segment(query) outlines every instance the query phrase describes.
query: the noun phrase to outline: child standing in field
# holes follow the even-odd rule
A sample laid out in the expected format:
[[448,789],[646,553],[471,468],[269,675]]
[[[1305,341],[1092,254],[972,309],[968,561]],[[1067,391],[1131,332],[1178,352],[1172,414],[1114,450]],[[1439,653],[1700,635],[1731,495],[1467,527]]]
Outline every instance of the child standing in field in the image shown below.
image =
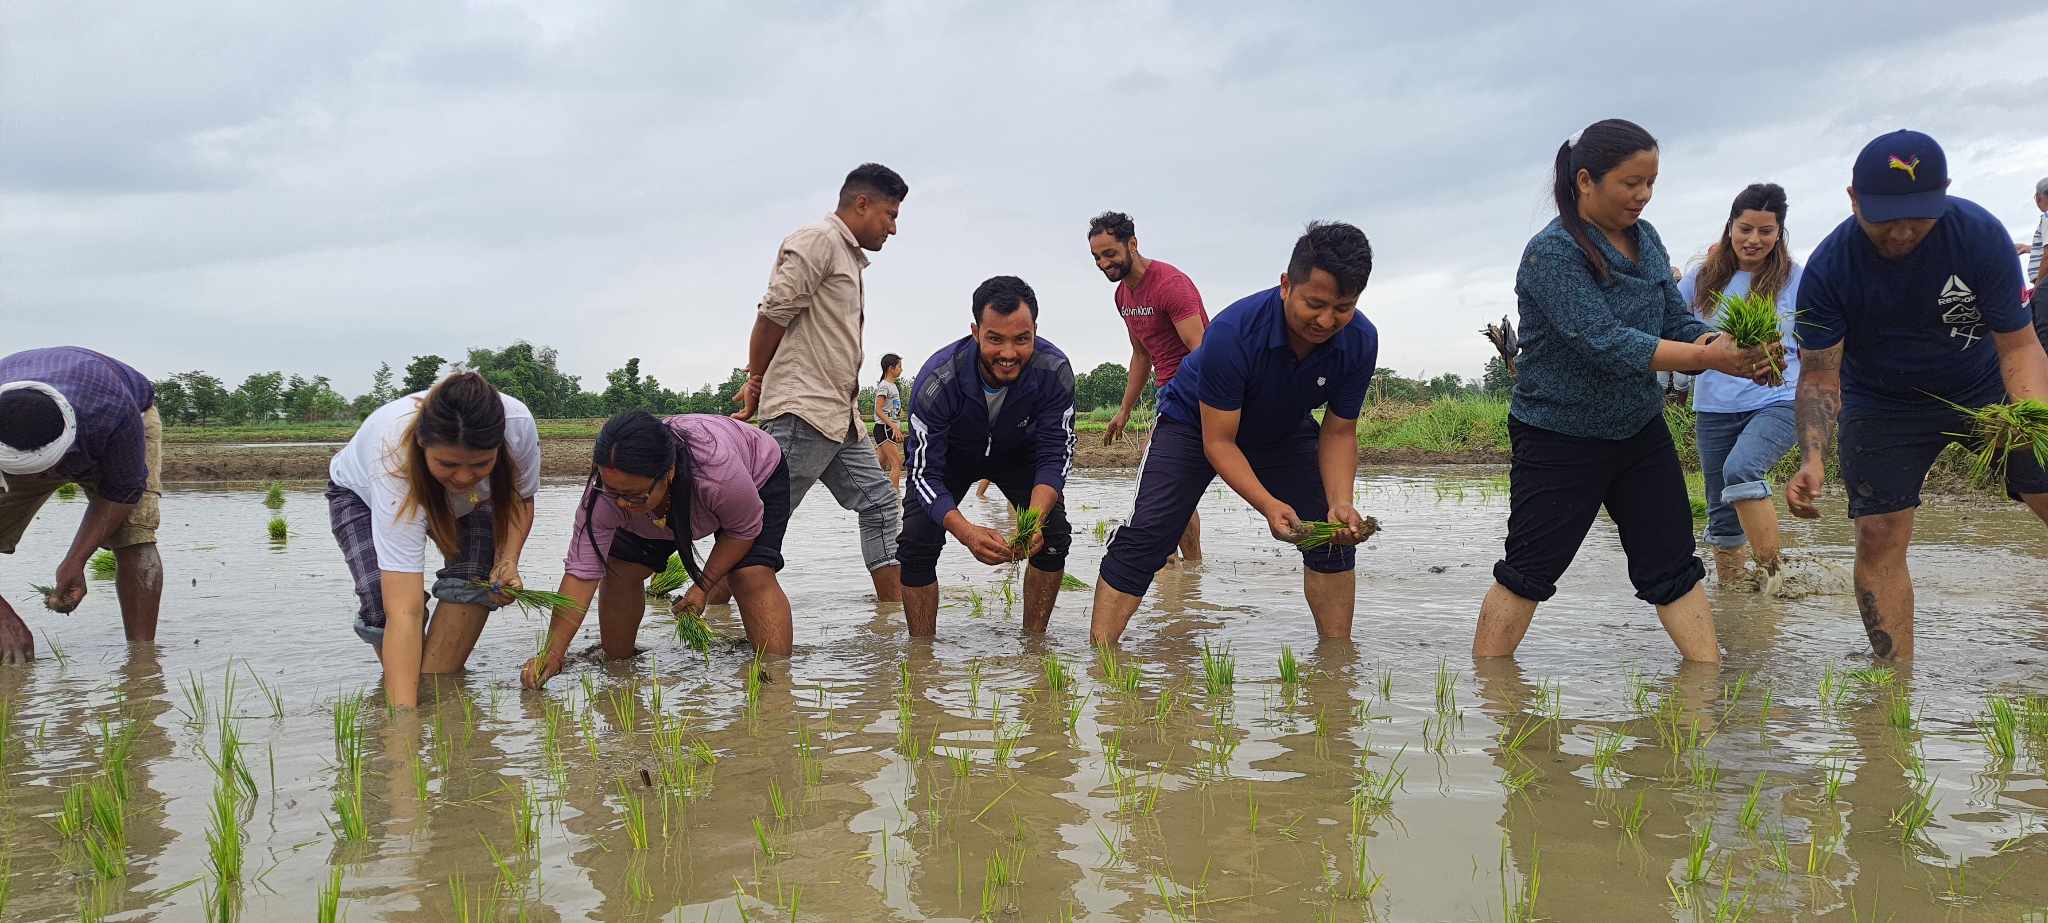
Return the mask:
[[[459,672],[476,644],[489,612],[511,600],[490,588],[520,588],[519,559],[531,528],[540,468],[539,436],[532,415],[523,403],[494,389],[479,373],[467,372],[447,377],[427,392],[402,397],[373,412],[330,464],[329,500],[331,527],[351,572],[359,602],[355,631],[379,652],[389,706],[415,707],[420,674]],[[428,620],[424,571],[429,538],[446,560],[430,590],[440,602]]]
[[[599,600],[600,646],[608,660],[635,656],[637,632],[646,610],[645,582],[677,553],[692,583],[674,608],[679,613],[701,613],[710,594],[727,589],[737,602],[747,636],[757,652],[786,657],[792,648],[791,606],[776,577],[784,562],[781,549],[792,508],[789,470],[776,439],[758,429],[725,416],[694,414],[657,418],[642,410],[613,416],[600,433],[593,451],[593,464],[570,538],[559,592],[573,600],[577,608],[555,611],[546,652],[525,664],[521,683],[535,689],[562,671],[566,653],[594,596]],[[715,540],[708,556],[700,566],[692,541],[709,536]]]

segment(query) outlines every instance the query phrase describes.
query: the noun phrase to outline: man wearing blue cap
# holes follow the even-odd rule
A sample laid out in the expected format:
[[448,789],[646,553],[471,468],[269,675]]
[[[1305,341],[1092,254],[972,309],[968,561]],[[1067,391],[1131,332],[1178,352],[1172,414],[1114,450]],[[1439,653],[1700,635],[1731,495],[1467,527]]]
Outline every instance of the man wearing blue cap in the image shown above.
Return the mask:
[[[1855,588],[1859,610],[1874,652],[1880,658],[1910,659],[1913,651],[1914,602],[1906,555],[1924,477],[1939,453],[1971,428],[1957,407],[1976,408],[2010,399],[2048,399],[2048,361],[2021,298],[2004,225],[1976,203],[1946,194],[1949,181],[1944,152],[1933,139],[1917,131],[1895,131],[1872,140],[1856,159],[1849,196],[1854,214],[1823,239],[1805,268],[1798,299],[1802,371],[1796,405],[1803,464],[1786,489],[1787,504],[1801,518],[1816,518],[1830,433],[1839,415],[1841,468],[1856,529]],[[2048,473],[2024,450],[2008,456],[2007,491],[2048,523]]]

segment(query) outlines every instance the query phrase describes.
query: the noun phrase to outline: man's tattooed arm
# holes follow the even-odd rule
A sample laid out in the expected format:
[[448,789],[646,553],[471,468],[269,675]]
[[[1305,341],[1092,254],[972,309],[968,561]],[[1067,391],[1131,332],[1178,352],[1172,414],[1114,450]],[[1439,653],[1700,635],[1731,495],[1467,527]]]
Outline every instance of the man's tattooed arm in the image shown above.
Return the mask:
[[1804,464],[1821,464],[1833,438],[1835,425],[1841,409],[1840,367],[1843,353],[1842,344],[1824,349],[1801,351],[1801,367],[1796,395],[1795,414]]

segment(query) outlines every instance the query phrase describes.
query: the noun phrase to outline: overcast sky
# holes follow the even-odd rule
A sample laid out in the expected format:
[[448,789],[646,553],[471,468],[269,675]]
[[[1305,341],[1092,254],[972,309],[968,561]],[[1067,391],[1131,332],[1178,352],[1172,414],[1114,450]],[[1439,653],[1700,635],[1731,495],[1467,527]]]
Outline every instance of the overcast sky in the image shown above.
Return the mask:
[[1128,358],[1128,343],[1084,243],[1086,219],[1107,207],[1133,214],[1145,252],[1188,271],[1213,312],[1276,281],[1299,227],[1314,217],[1353,221],[1372,237],[1377,263],[1363,306],[1382,331],[1381,365],[1409,374],[1478,374],[1491,349],[1475,331],[1513,309],[1512,276],[1523,242],[1552,216],[1546,181],[1557,144],[1590,121],[1615,115],[1639,121],[1662,141],[1662,177],[1647,216],[1677,255],[1702,251],[1741,185],[1770,179],[1789,189],[1791,238],[1800,256],[1845,214],[1849,161],[1870,136],[1901,126],[1929,131],[1947,147],[1956,193],[1980,201],[2021,237],[2032,233],[2032,182],[2048,173],[2048,14],[2029,4],[1889,2],[1787,4],[1555,3],[952,3],[387,2],[163,3],[23,1],[0,4],[0,350],[73,342],[106,351],[157,377],[198,367],[233,383],[264,369],[329,375],[344,393],[361,391],[378,362],[526,340],[559,347],[565,368],[594,390],[630,355],[670,387],[697,387],[744,363],[745,337],[780,237],[829,211],[843,173],[866,159],[895,167],[911,185],[899,231],[868,271],[867,353],[921,357],[967,330],[969,293],[987,275],[1020,274],[1040,293],[1041,331],[1085,368]]

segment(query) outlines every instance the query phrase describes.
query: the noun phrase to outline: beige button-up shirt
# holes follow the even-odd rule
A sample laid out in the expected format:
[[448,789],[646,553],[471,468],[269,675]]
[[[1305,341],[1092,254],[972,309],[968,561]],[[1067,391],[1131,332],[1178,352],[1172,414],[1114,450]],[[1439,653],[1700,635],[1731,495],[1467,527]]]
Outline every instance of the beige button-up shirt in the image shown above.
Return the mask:
[[762,420],[793,413],[833,440],[843,440],[858,424],[859,375],[863,361],[864,292],[862,274],[869,261],[853,234],[838,216],[828,214],[823,220],[800,228],[783,240],[766,291],[758,306],[759,315],[785,328],[786,333],[764,375],[758,413]]

